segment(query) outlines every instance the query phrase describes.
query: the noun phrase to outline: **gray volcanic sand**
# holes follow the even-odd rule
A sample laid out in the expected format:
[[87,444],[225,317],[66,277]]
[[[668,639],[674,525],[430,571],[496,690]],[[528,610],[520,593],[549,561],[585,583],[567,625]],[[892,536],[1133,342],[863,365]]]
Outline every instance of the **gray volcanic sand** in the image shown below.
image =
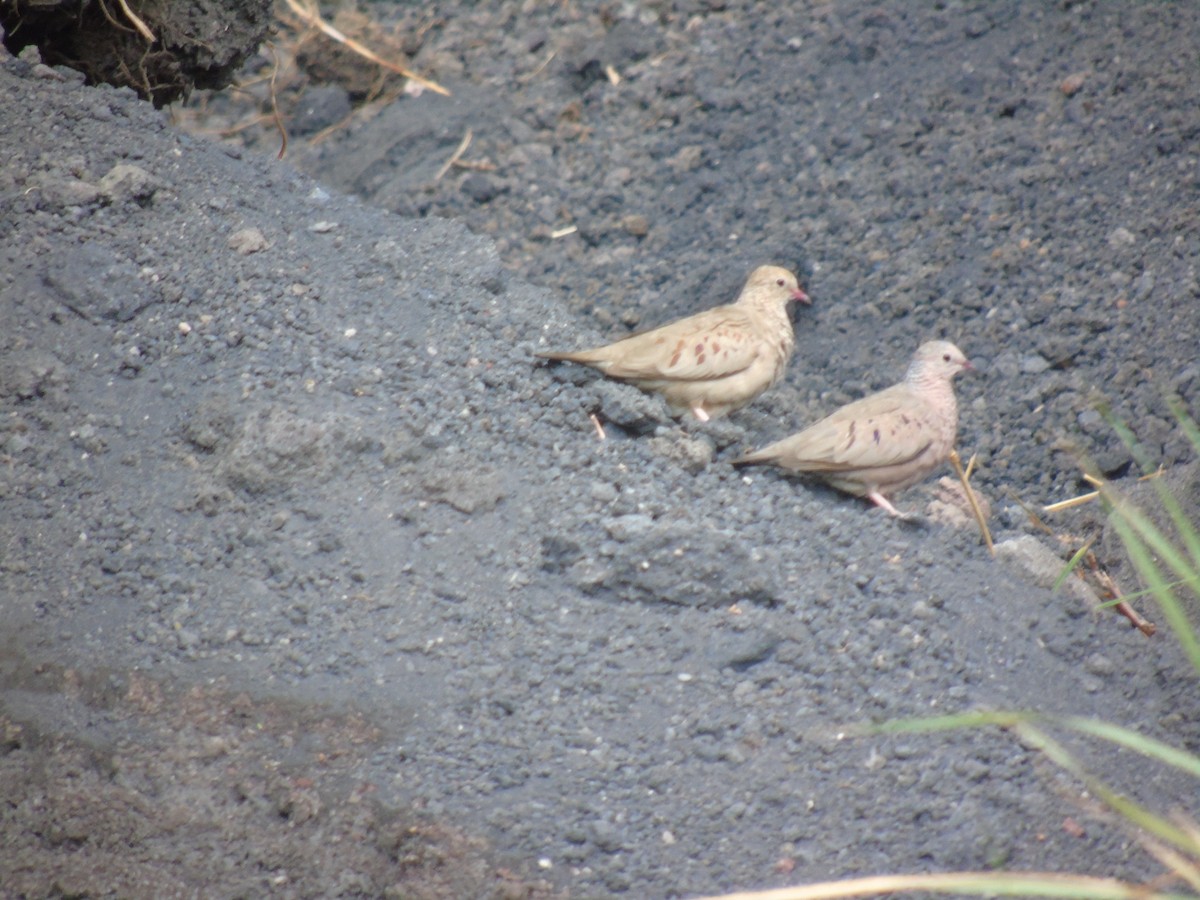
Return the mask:
[[[992,502],[997,540],[1064,557],[1097,527],[1095,512],[1045,517],[1061,544],[1022,510],[1079,493],[1081,456],[1113,478],[1135,473],[1128,453],[1092,406],[1101,394],[1165,466],[1191,459],[1162,395],[1170,390],[1199,412],[1200,100],[1194,89],[1200,10],[1188,4],[806,5],[792,9],[682,2],[641,7],[448,5],[414,62],[455,94],[409,97],[278,164],[269,134],[236,147],[182,134],[126,91],[83,88],[69,72],[0,59],[1,554],[0,893],[6,896],[683,896],[887,872],[1005,867],[1152,878],[1160,868],[1069,779],[1011,734],[990,730],[901,737],[847,737],[851,724],[994,707],[1099,715],[1196,752],[1200,717],[1193,677],[1166,629],[1149,639],[1073,591],[1049,592],[1056,566],[993,561],[972,526],[899,524],[851,497],[770,471],[736,472],[726,461],[898,377],[920,340],[952,338],[982,371],[958,382],[963,455],[980,454],[976,483]],[[709,426],[670,421],[660,401],[575,367],[536,364],[535,350],[582,346],[730,299],[749,268],[764,261],[796,267],[815,304],[797,313],[798,351],[785,381],[750,408]],[[1112,749],[1074,742],[1092,768],[1158,809],[1195,795],[1194,782]],[[470,127],[469,163],[434,179]],[[903,509],[925,510],[933,480],[897,499]]]

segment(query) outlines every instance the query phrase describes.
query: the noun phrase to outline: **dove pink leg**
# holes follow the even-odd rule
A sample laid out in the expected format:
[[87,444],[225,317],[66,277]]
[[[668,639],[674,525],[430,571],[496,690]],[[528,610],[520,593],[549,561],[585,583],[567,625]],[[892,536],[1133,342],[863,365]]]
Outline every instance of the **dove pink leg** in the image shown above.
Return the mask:
[[710,421],[710,417],[700,404],[697,404],[692,406],[691,410],[693,414],[699,421],[706,422]]
[[906,515],[898,511],[882,494],[877,491],[869,491],[866,496],[879,507],[885,510],[892,516],[903,519],[908,518]]

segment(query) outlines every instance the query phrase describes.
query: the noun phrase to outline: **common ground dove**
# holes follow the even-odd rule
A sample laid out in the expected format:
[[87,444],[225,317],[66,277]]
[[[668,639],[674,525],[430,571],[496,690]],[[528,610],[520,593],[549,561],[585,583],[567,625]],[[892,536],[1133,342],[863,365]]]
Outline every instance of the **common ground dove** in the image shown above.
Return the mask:
[[735,460],[733,464],[774,464],[791,471],[813,473],[836,488],[856,496],[864,496],[893,515],[904,518],[886,497],[918,482],[946,460],[955,443],[957,427],[957,405],[951,381],[959,372],[973,368],[958,347],[946,341],[929,341],[918,347],[902,382],[847,405],[800,432]]
[[796,342],[787,306],[790,301],[810,302],[791,271],[775,266],[760,266],[752,271],[736,301],[594,349],[575,352],[538,352],[537,357],[588,365],[615,379],[629,382],[644,390],[663,394],[673,416],[689,412],[703,422],[747,405],[781,378]]

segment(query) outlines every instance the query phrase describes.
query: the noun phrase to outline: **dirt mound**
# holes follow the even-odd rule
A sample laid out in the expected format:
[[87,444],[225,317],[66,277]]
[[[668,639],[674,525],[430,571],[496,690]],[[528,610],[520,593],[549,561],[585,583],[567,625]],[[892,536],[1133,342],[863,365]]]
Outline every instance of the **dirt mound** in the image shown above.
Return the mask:
[[11,3],[0,6],[0,22],[6,48],[16,55],[29,46],[36,47],[43,62],[52,66],[66,66],[83,73],[88,83],[130,87],[159,107],[187,97],[194,88],[220,89],[229,84],[238,69],[265,39],[272,21],[270,0],[101,0],[51,0],[47,2]]

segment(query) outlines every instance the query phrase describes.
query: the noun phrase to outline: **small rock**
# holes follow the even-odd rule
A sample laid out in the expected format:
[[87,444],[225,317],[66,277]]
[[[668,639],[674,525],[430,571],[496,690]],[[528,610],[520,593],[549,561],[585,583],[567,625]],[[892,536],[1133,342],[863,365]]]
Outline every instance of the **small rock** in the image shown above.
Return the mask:
[[683,469],[692,474],[702,471],[713,460],[713,446],[706,440],[682,435],[678,437],[663,436],[652,438],[649,443],[650,448],[657,454],[680,463]]
[[597,481],[592,484],[590,494],[593,500],[603,503],[609,503],[615,500],[618,496],[618,492],[615,486],[608,482]]
[[230,236],[227,243],[231,249],[243,256],[262,251],[270,247],[270,244],[258,227],[250,227],[239,230]]
[[[933,521],[959,528],[975,525],[975,516],[959,479],[943,476],[937,483],[934,497],[927,506],[926,515]],[[977,490],[972,488],[985,521],[991,517],[991,506],[989,500]]]
[[1050,363],[1038,353],[1023,356],[1020,361],[1021,371],[1025,374],[1040,374],[1050,368]]
[[681,173],[691,171],[700,166],[703,154],[703,147],[696,145],[691,145],[683,148],[667,160],[667,164],[674,170]]
[[611,519],[605,522],[604,526],[610,537],[615,541],[622,542],[628,541],[634,536],[643,534],[654,528],[654,521],[650,516],[643,514],[630,514]]
[[[1034,584],[1047,589],[1051,588],[1065,567],[1065,562],[1032,535],[1024,535],[995,544],[995,558],[1006,562],[1012,567],[1027,576]],[[1092,590],[1080,579],[1071,574],[1064,582],[1060,590],[1090,608],[1098,606],[1098,599]]]
[[625,215],[621,220],[621,227],[629,234],[636,237],[643,237],[648,233],[649,227],[648,222],[645,216],[638,214]]
[[99,182],[99,190],[111,201],[118,202],[131,200],[142,206],[147,205],[162,185],[161,181],[140,167],[123,163],[114,166]]
[[503,190],[498,182],[485,174],[476,172],[469,175],[462,181],[461,190],[477,204],[484,204],[495,198]]
[[1136,243],[1136,237],[1131,231],[1123,227],[1118,227],[1109,233],[1107,240],[1110,247],[1117,248],[1130,246]]
[[51,207],[87,206],[99,200],[102,195],[100,188],[86,181],[72,177],[59,178],[47,177],[41,181],[38,187],[41,195],[46,204]]
[[592,822],[590,827],[592,843],[599,849],[605,852],[614,853],[624,848],[618,829],[610,822],[603,820],[597,820]]
[[1062,80],[1059,85],[1059,89],[1065,96],[1070,97],[1079,91],[1083,86],[1090,74],[1086,71],[1073,73]]

